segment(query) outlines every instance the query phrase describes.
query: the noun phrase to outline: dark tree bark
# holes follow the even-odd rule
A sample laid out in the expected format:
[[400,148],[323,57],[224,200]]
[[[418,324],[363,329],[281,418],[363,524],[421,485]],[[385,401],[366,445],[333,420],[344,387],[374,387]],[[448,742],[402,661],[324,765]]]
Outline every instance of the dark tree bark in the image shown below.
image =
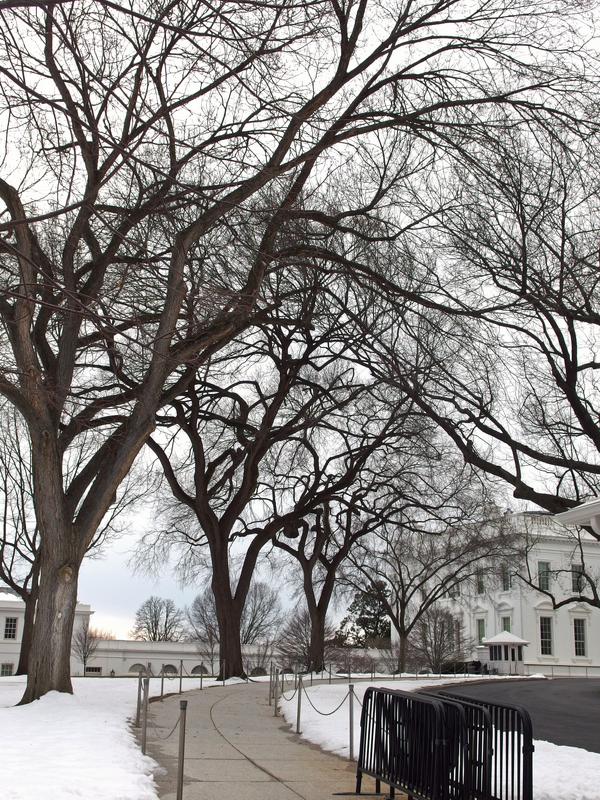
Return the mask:
[[311,628],[309,650],[309,661],[308,670],[312,672],[322,672],[325,668],[326,623],[326,616],[328,608],[328,603],[323,602],[324,598],[321,596],[321,602],[314,604],[307,603],[311,622]]
[[33,636],[33,628],[37,602],[38,593],[37,578],[32,584],[29,594],[24,598],[25,606],[25,610],[18,666],[17,665],[16,675],[24,675],[28,674],[29,666],[29,658]]

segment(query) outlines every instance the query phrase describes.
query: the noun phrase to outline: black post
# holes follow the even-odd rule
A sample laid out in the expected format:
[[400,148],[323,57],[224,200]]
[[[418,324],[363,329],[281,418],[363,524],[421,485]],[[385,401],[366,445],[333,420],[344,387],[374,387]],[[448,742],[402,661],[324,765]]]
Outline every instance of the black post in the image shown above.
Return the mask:
[[184,759],[185,755],[185,744],[186,722],[187,700],[180,700],[179,742],[178,758],[177,789],[176,800],[182,800],[183,796]]

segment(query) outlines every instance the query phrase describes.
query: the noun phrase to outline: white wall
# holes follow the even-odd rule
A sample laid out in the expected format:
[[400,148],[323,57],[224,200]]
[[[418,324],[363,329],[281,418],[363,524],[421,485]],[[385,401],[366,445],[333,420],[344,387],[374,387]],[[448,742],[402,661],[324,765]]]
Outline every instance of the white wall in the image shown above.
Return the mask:
[[[11,665],[12,675],[16,671],[19,659],[20,648],[22,639],[25,608],[23,601],[19,598],[0,591],[0,665]],[[81,626],[88,623],[92,611],[89,605],[78,603],[76,607],[74,627],[74,632]],[[17,624],[16,639],[4,639],[6,618],[17,618]],[[72,656],[71,661],[72,674],[77,674],[79,667],[77,660]]]

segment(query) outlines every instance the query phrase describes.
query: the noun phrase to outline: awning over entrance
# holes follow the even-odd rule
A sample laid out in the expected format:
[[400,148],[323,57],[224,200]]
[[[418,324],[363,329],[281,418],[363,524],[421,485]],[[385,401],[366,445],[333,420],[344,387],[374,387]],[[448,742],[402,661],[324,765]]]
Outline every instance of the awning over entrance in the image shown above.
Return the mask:
[[521,638],[512,633],[505,631],[486,639],[484,638],[482,642],[485,647],[496,645],[521,646],[529,645],[528,641]]

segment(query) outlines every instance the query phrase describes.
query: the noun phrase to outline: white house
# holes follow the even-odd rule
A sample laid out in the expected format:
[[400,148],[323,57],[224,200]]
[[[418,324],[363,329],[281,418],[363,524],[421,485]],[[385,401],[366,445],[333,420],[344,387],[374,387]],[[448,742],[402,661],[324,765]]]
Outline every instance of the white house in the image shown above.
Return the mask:
[[[100,640],[96,650],[90,657],[85,669],[85,674],[91,676],[136,675],[143,669],[155,675],[159,675],[163,667],[166,675],[178,672],[182,662],[184,674],[197,675],[218,671],[218,648],[209,649],[196,642],[148,642],[128,640]],[[15,673],[18,663],[22,637],[25,606],[21,598],[7,591],[0,591],[0,676],[9,676]],[[243,647],[243,656],[248,669],[270,663],[272,645],[258,644]],[[74,631],[88,623],[93,612],[89,605],[78,603],[76,607]],[[71,660],[71,675],[81,677],[84,673],[83,663],[72,653]]]
[[[17,668],[23,632],[23,625],[25,610],[25,604],[19,597],[3,589],[0,593],[0,677],[13,675]],[[92,613],[90,605],[78,603],[76,607],[75,616],[74,631],[83,626],[89,624],[89,618]],[[79,667],[77,659],[71,657],[71,668],[74,675]]]
[[587,533],[570,530],[549,514],[527,512],[510,515],[508,521],[518,534],[522,544],[498,563],[483,565],[476,578],[460,587],[460,596],[441,601],[462,620],[465,640],[474,643],[470,658],[482,661],[486,668],[504,673],[592,676],[600,677],[600,609],[583,602],[568,603],[556,610],[549,595],[528,585],[528,581],[553,595],[555,602],[586,593],[583,572],[600,583],[600,543]]

